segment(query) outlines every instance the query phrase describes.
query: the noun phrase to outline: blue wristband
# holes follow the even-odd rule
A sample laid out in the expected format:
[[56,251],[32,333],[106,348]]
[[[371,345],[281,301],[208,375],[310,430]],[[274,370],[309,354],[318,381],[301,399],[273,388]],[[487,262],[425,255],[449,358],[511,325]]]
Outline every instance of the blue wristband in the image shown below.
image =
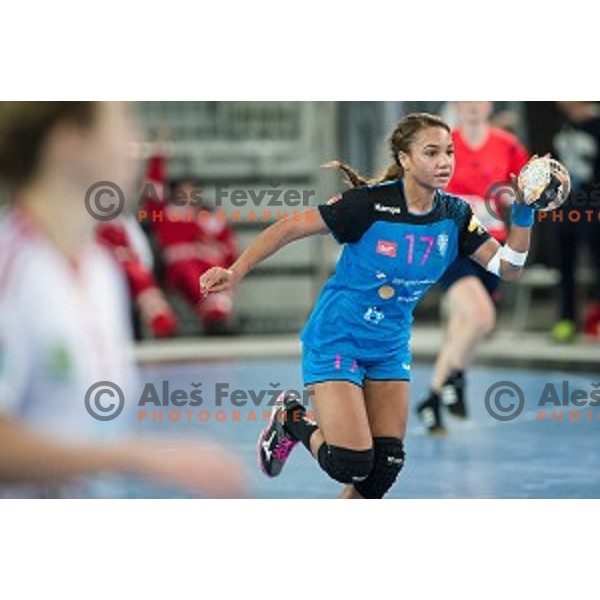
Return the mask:
[[524,204],[514,202],[511,211],[511,224],[521,227],[532,227],[535,221],[535,216],[536,210]]

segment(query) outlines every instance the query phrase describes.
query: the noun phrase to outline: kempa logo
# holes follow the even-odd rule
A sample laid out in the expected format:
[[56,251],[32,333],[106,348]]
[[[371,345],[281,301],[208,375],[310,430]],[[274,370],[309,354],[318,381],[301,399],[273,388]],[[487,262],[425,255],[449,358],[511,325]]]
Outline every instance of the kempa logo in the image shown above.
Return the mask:
[[397,215],[401,214],[401,208],[399,207],[386,206],[379,203],[375,203],[375,210],[379,212],[388,213],[393,215]]

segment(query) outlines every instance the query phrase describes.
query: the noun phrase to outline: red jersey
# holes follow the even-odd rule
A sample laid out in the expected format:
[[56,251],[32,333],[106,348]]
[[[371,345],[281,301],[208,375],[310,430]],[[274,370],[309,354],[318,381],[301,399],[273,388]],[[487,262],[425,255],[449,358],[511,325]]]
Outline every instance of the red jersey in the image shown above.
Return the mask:
[[[200,260],[208,262],[213,266],[229,267],[237,258],[237,247],[233,230],[227,222],[216,217],[212,208],[207,206],[198,207],[198,211],[210,213],[209,218],[198,218],[194,208],[164,205],[162,198],[167,180],[167,158],[159,154],[150,158],[147,167],[146,181],[153,185],[154,194],[152,198],[145,198],[145,208],[148,214],[152,230],[161,252],[162,258],[167,264],[184,260]],[[179,213],[179,218],[175,219],[175,213]]]
[[[498,128],[490,127],[488,137],[482,145],[476,148],[469,147],[464,140],[460,129],[453,130],[452,135],[455,150],[456,164],[454,173],[446,191],[464,198],[470,203],[475,214],[481,222],[498,241],[504,242],[508,234],[505,222],[495,217],[485,204],[486,194],[493,184],[510,180],[510,173],[517,175],[528,160],[528,153],[515,136]],[[502,198],[492,198],[495,205],[495,213],[505,216],[507,207],[500,204]]]

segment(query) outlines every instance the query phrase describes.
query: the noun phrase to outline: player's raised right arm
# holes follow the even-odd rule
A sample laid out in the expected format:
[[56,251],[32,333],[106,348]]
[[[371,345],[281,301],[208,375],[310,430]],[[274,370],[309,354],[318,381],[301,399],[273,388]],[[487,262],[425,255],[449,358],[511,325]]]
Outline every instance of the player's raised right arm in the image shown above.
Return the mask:
[[317,209],[310,209],[290,217],[276,222],[259,234],[245,250],[234,264],[228,269],[217,267],[208,270],[200,277],[200,286],[203,293],[218,292],[231,288],[258,264],[291,242],[300,239],[316,234],[324,234],[330,231]]

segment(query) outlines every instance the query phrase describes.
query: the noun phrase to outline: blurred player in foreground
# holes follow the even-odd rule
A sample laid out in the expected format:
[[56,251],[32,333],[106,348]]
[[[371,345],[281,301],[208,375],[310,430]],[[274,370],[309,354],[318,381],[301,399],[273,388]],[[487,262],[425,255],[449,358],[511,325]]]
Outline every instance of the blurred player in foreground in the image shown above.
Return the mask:
[[[467,418],[467,408],[465,395],[466,379],[465,374],[482,340],[491,333],[495,325],[499,278],[468,257],[459,256],[444,274],[440,282],[445,292],[448,305],[448,321],[444,341],[435,365],[429,394],[417,407],[417,412],[430,434],[445,434],[441,408],[443,404],[453,416],[460,418]],[[455,102],[459,126],[451,132],[456,158],[456,167],[446,191],[467,200],[481,223],[498,242],[505,243],[509,231],[504,220],[510,208],[506,203],[505,194],[496,193],[489,196],[493,185],[509,182],[511,174],[518,174],[528,159],[528,154],[514,135],[490,125],[493,102]]]
[[325,286],[303,332],[303,383],[312,389],[318,424],[308,420],[303,406],[288,393],[280,395],[269,423],[261,434],[258,447],[260,466],[269,477],[278,476],[295,445],[302,442],[328,476],[345,485],[342,498],[382,498],[391,488],[404,465],[404,439],[407,419],[411,356],[409,344],[413,310],[420,298],[458,256],[468,256],[492,273],[507,279],[517,279],[526,260],[535,210],[516,204],[506,246],[494,240],[479,222],[466,201],[441,191],[449,182],[454,169],[454,150],[450,129],[440,118],[426,114],[410,114],[401,120],[389,139],[392,163],[383,176],[369,183],[345,165],[340,165],[355,187],[316,209],[306,210],[302,219],[290,218],[266,228],[229,269],[212,268],[201,277],[200,286],[207,294],[232,288],[256,265],[292,241],[312,235],[330,233],[344,246],[334,274]]
[[9,188],[12,201],[0,218],[0,497],[84,497],[97,495],[98,474],[128,475],[146,478],[156,483],[176,486],[188,493],[235,497],[243,492],[243,478],[237,461],[218,447],[200,443],[123,439],[119,418],[108,423],[94,419],[85,408],[86,393],[95,382],[113,382],[123,390],[125,399],[134,397],[135,378],[125,287],[115,260],[95,240],[96,221],[85,206],[86,191],[97,181],[111,179],[129,197],[136,172],[131,157],[131,143],[136,133],[125,103],[53,102],[1,102],[0,107],[0,178]]

